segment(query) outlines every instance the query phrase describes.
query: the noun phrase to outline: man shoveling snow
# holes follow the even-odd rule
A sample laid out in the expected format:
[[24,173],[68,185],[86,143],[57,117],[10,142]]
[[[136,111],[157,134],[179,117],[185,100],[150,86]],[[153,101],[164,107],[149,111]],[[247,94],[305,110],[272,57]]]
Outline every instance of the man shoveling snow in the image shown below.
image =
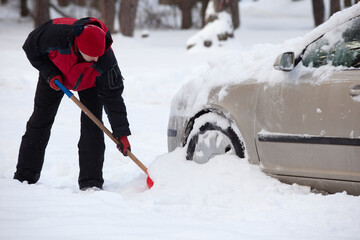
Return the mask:
[[[114,54],[111,48],[112,38],[106,26],[100,20],[90,17],[77,20],[72,18],[60,18],[51,20],[41,25],[30,33],[23,47],[30,62],[39,72],[39,78],[35,95],[34,110],[27,124],[26,131],[22,139],[19,152],[17,167],[14,178],[22,182],[26,181],[30,184],[36,183],[39,179],[44,160],[45,150],[49,141],[51,129],[60,103],[64,94],[55,83],[56,80],[63,84],[69,89],[77,91],[82,102],[98,119],[102,119],[102,110],[104,106],[112,128],[114,137],[120,142],[119,149],[125,156],[131,145],[126,137],[131,134],[130,132],[126,109],[122,96],[123,88],[123,79]],[[81,136],[78,144],[80,173],[78,178],[79,188],[83,190],[94,187],[102,189],[104,181],[102,172],[105,148],[103,132],[90,120],[86,114],[82,112],[81,119]]]

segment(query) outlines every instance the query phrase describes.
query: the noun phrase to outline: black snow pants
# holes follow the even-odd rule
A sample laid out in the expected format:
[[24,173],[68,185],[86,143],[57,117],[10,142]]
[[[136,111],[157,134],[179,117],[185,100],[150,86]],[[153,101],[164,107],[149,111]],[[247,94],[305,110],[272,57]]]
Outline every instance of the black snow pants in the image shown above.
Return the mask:
[[[49,140],[51,130],[59,105],[64,94],[61,90],[57,91],[53,90],[43,79],[39,79],[35,95],[33,112],[27,124],[25,134],[23,135],[18,157],[17,169],[15,173],[14,178],[22,182],[27,180],[29,184],[35,183],[39,180],[44,160],[45,150]],[[78,143],[79,157],[79,163],[80,171],[78,181],[80,189],[90,187],[97,187],[102,188],[103,182],[102,170],[103,166],[105,146],[104,141],[104,134],[82,111],[81,116],[81,135]],[[97,94],[95,87],[78,92],[81,101],[98,119],[102,120],[102,111],[103,107]],[[57,147],[62,148],[62,146]]]

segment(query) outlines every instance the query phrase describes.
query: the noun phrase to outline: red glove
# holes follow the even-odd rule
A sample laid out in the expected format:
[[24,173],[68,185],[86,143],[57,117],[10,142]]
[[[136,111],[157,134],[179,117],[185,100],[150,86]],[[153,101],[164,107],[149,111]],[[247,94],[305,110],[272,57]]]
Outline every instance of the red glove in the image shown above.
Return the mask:
[[57,91],[61,90],[60,89],[55,83],[54,81],[57,80],[62,84],[63,84],[62,77],[59,75],[56,76],[50,79],[49,84],[51,88]]
[[130,144],[127,138],[127,136],[121,136],[123,137],[119,137],[118,139],[120,143],[117,146],[117,147],[121,153],[125,156],[127,156],[127,150],[131,150]]

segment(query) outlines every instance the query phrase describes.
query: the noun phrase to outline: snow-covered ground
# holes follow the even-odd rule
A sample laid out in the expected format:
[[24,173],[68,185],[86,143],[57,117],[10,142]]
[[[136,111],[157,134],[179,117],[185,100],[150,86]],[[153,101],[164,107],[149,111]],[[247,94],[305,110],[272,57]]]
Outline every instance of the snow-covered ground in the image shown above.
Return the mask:
[[104,191],[80,192],[77,185],[78,167],[77,150],[80,110],[64,96],[53,128],[40,181],[34,185],[22,184],[12,179],[16,164],[19,145],[26,123],[32,111],[34,92],[38,73],[27,60],[21,47],[32,26],[30,20],[5,19],[1,17],[8,13],[0,9],[0,119],[0,239],[75,239],[148,239],[349,239],[360,239],[360,198],[341,193],[325,196],[309,192],[309,188],[296,185],[286,185],[262,173],[259,168],[230,155],[216,157],[207,164],[199,165],[185,160],[185,154],[183,148],[167,154],[166,132],[171,100],[182,85],[207,71],[208,63],[218,59],[230,62],[231,56],[237,56],[244,51],[271,44],[280,44],[287,39],[299,37],[312,30],[311,0],[295,2],[288,0],[261,0],[256,2],[243,0],[241,4],[242,27],[235,32],[235,38],[219,48],[185,50],[185,43],[197,30],[179,31],[149,31],[150,37],[142,40],[138,31],[132,39],[114,35],[114,48],[125,80],[125,96],[132,133],[130,139],[133,153],[148,166],[156,185],[147,191],[145,174],[128,158],[122,156],[110,140],[106,140],[107,149],[104,170]]

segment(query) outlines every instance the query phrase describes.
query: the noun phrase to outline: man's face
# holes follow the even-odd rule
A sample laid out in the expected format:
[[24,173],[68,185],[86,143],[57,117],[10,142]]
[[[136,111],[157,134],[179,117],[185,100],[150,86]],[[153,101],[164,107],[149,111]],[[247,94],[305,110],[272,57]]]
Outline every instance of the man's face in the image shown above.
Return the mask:
[[97,62],[99,57],[92,57],[85,54],[80,51],[80,52],[82,56],[86,62],[90,62],[94,61]]

